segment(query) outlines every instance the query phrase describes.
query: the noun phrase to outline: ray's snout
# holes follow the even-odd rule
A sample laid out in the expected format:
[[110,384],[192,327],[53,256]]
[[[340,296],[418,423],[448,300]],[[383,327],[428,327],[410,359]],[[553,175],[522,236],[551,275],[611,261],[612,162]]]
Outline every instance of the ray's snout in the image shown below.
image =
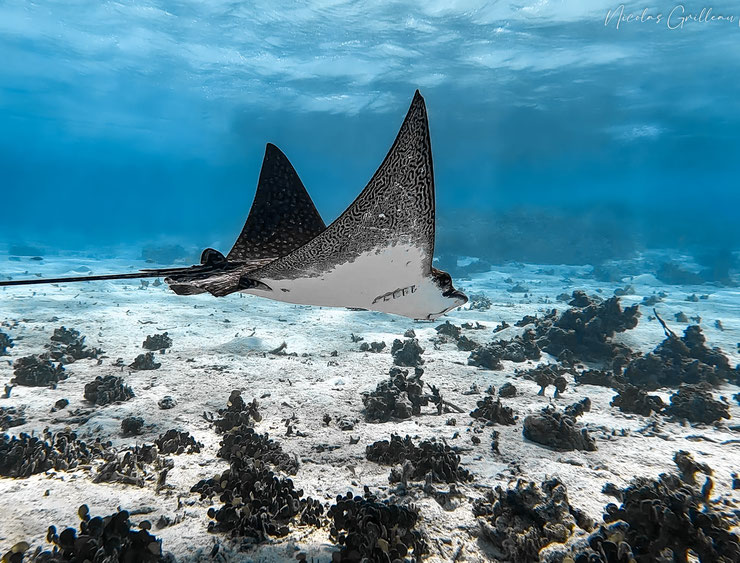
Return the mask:
[[455,303],[450,308],[458,307],[464,305],[468,300],[467,296],[463,293],[455,288],[452,283],[452,279],[449,273],[432,267],[432,274],[437,284],[442,291],[442,296],[447,299],[451,300]]
[[462,292],[453,288],[444,292],[442,296],[455,300],[457,304],[457,306],[461,306],[468,302],[468,297]]

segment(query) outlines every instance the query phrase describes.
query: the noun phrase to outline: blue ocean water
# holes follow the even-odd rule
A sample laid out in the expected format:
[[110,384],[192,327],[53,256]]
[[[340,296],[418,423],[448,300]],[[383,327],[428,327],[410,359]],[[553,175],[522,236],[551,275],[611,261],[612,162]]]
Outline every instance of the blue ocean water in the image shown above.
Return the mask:
[[[328,223],[355,198],[385,156],[416,88],[427,98],[435,162],[440,249],[475,255],[483,238],[503,236],[517,229],[520,242],[523,259],[546,238],[567,246],[570,236],[602,247],[632,241],[610,254],[626,254],[640,245],[735,247],[740,237],[737,220],[740,135],[740,25],[740,7],[731,2],[650,3],[592,0],[497,2],[459,1],[361,3],[337,0],[274,2],[136,0],[66,2],[7,0],[0,2],[0,160],[3,212],[0,239],[7,243],[32,242],[53,250],[165,241],[228,249],[249,210],[266,141],[276,143],[291,160]],[[583,261],[598,259],[588,250]]]

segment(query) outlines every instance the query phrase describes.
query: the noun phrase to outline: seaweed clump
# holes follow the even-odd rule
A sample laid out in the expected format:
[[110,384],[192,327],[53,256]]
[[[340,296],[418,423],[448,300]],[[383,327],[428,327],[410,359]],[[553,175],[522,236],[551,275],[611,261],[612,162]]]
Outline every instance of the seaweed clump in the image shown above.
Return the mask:
[[67,378],[63,365],[60,363],[56,365],[50,360],[39,355],[32,355],[19,358],[14,363],[14,377],[11,382],[14,384],[26,386],[50,386],[54,389],[58,382]]
[[226,408],[218,411],[220,418],[215,419],[206,417],[213,425],[217,432],[224,434],[218,452],[218,456],[230,462],[233,470],[237,470],[248,461],[257,461],[260,465],[267,463],[291,475],[295,475],[298,468],[298,461],[284,452],[279,444],[270,439],[267,433],[261,434],[256,432],[253,427],[254,421],[261,421],[262,417],[258,411],[258,404],[255,398],[250,404],[244,401],[239,390],[232,390],[228,399]]
[[280,444],[270,439],[267,433],[262,434],[258,433],[250,426],[242,425],[227,432],[222,439],[220,448],[218,452],[218,456],[230,462],[233,468],[249,461],[259,460],[260,462],[269,464],[291,475],[296,475],[298,468],[298,463],[296,459],[284,452]]
[[158,401],[158,405],[160,409],[164,410],[168,410],[173,408],[177,405],[177,401],[173,397],[169,395],[165,395],[163,398]]
[[740,560],[740,539],[732,530],[737,523],[737,514],[732,511],[723,512],[716,507],[727,506],[723,501],[711,501],[712,479],[708,476],[700,490],[696,485],[695,474],[701,472],[711,475],[711,468],[704,464],[696,462],[688,452],[678,451],[673,458],[682,474],[662,474],[656,479],[636,478],[623,490],[612,486],[612,494],[621,500],[621,506],[611,503],[606,506],[602,525],[584,541],[577,541],[558,553],[551,553],[543,560],[549,563],[686,563],[697,558],[702,562],[730,563]]
[[409,371],[396,367],[392,367],[389,372],[389,378],[379,383],[374,391],[362,393],[362,398],[366,420],[372,422],[386,422],[392,419],[407,419],[414,415],[420,415],[422,406],[427,406],[430,401],[437,403],[439,413],[441,414],[443,407],[442,400],[436,388],[432,387],[433,392],[431,396],[423,393],[424,385],[422,378],[424,372],[422,368],[415,368],[413,375],[409,375]]
[[527,416],[524,421],[523,436],[532,441],[558,450],[567,451],[578,450],[593,451],[597,449],[595,441],[589,434],[587,428],[579,428],[576,421],[577,417],[590,410],[590,399],[586,398],[581,401],[569,406],[562,412],[549,406],[545,408],[538,414]]
[[223,433],[242,426],[252,426],[254,423],[263,420],[258,410],[259,406],[257,400],[253,399],[250,403],[246,403],[242,397],[240,390],[232,390],[228,399],[226,408],[218,410],[219,418],[215,418],[208,413],[204,413],[204,418],[212,423],[217,433]]
[[646,391],[632,385],[625,384],[613,398],[610,404],[619,408],[621,412],[638,414],[644,416],[650,416],[652,412],[660,413],[664,409],[665,405],[661,398],[655,395],[648,395]]
[[701,491],[674,474],[662,474],[656,479],[637,478],[622,492],[623,504],[619,507],[612,503],[606,506],[604,518],[605,523],[623,521],[628,525],[623,537],[631,547],[635,561],[642,563],[657,561],[672,561],[679,563],[688,561],[688,551],[695,553],[702,562],[730,563],[740,560],[740,540],[731,530],[733,524],[729,518],[715,510],[708,498],[712,483],[709,477]]
[[155,361],[153,352],[148,352],[143,354],[138,355],[135,359],[129,366],[132,370],[153,370],[161,368],[161,364]]
[[408,479],[415,480],[422,480],[430,473],[433,482],[447,483],[464,482],[472,479],[470,473],[460,465],[460,457],[453,449],[448,446],[432,440],[425,440],[416,445],[408,435],[404,439],[392,433],[390,440],[377,441],[366,447],[366,459],[384,465],[404,464],[403,478],[398,478],[395,472],[391,472],[391,482]]
[[418,561],[429,549],[421,533],[414,530],[419,518],[418,510],[413,507],[402,506],[385,501],[381,502],[365,487],[363,496],[353,496],[351,492],[337,496],[336,503],[329,508],[328,515],[331,520],[330,536],[341,548],[335,561],[346,563],[359,563],[363,561],[386,562],[407,560],[409,556]]
[[234,537],[238,537],[255,544],[261,543],[272,537],[283,537],[290,532],[289,524],[297,518],[302,524],[319,525],[324,507],[312,497],[303,498],[303,491],[295,489],[292,480],[276,475],[263,464],[246,458],[243,462],[232,462],[231,467],[222,474],[214,478],[200,481],[192,487],[191,492],[197,492],[204,498],[217,495],[224,504],[218,509],[211,507],[208,511],[209,517],[213,519],[208,526],[209,532],[228,532]]
[[159,351],[164,350],[172,346],[172,339],[168,336],[168,332],[164,332],[163,334],[148,335],[142,345],[142,347],[148,350],[153,351]]
[[[631,547],[624,539],[625,533],[629,527],[625,522],[617,521],[608,525],[601,525],[584,540],[574,542],[565,552],[561,551],[547,554],[541,554],[541,560],[550,563],[637,563]],[[668,563],[668,560],[660,560],[664,563]]]
[[664,410],[667,415],[697,423],[711,424],[719,421],[723,418],[730,419],[729,407],[726,403],[713,399],[711,392],[705,386],[701,385],[682,385],[671,397],[671,404]]
[[109,375],[105,376],[97,376],[95,380],[85,385],[84,392],[85,399],[99,406],[121,401],[126,401],[135,396],[133,391],[130,386],[125,385],[123,378],[118,376]]
[[172,428],[158,437],[154,442],[157,446],[160,453],[164,455],[172,454],[177,455],[183,454],[200,453],[203,444],[196,441],[194,437],[187,432],[181,432]]
[[585,513],[571,506],[568,500],[566,487],[560,480],[554,478],[543,482],[540,486],[533,482],[518,481],[515,487],[505,490],[500,486],[488,491],[483,499],[476,500],[473,505],[473,513],[477,518],[483,538],[492,544],[497,559],[519,563],[538,561],[540,549],[553,542],[563,543],[569,539],[577,527],[589,531],[593,528],[593,522]]
[[0,475],[5,477],[24,478],[53,469],[59,471],[67,471],[75,468],[80,464],[87,464],[94,458],[99,457],[108,446],[97,441],[88,446],[84,441],[78,440],[75,433],[66,431],[53,434],[45,429],[43,437],[33,436],[23,432],[18,436],[0,435]]
[[7,334],[1,331],[0,332],[0,356],[8,355],[7,350],[14,347],[14,343],[11,337]]
[[715,385],[726,379],[731,382],[740,382],[740,370],[731,368],[728,359],[719,348],[708,348],[703,334],[699,325],[691,325],[685,328],[683,337],[679,337],[658,317],[664,329],[666,337],[664,341],[656,347],[654,351],[632,361],[626,368],[624,374],[629,383],[652,391],[661,387],[677,387],[684,383],[694,384],[704,382]]
[[500,397],[495,400],[492,396],[488,395],[484,399],[477,401],[477,408],[470,413],[470,417],[483,419],[492,423],[496,423],[504,425],[513,425],[518,417],[514,415],[513,409],[502,404]]
[[696,485],[696,473],[701,472],[710,477],[713,473],[712,469],[706,464],[695,461],[691,453],[683,450],[680,450],[674,454],[673,460],[680,472],[683,481],[691,485]]
[[119,451],[109,451],[104,454],[105,463],[99,467],[93,480],[94,483],[107,482],[116,482],[143,487],[147,481],[153,480],[157,474],[158,487],[164,484],[167,473],[174,465],[173,461],[158,455],[157,448],[153,445],[141,445]]
[[147,521],[142,522],[137,529],[132,529],[129,512],[123,511],[104,517],[91,517],[87,505],[81,505],[77,513],[81,519],[79,534],[75,528],[69,527],[58,533],[55,526],[50,526],[47,535],[47,541],[55,547],[50,551],[43,551],[34,555],[32,560],[36,563],[58,563],[67,562],[80,563],[94,561],[112,561],[146,563],[165,563],[174,562],[174,556],[162,553],[162,541],[149,532],[151,524]]
[[103,352],[101,348],[88,347],[85,343],[85,337],[81,336],[80,332],[75,329],[68,329],[63,326],[56,329],[51,337],[51,343],[47,345],[48,353],[51,358],[64,364],[68,364],[81,359],[97,359]]
[[5,430],[9,428],[22,425],[26,423],[25,412],[25,407],[10,407],[0,407],[0,430]]

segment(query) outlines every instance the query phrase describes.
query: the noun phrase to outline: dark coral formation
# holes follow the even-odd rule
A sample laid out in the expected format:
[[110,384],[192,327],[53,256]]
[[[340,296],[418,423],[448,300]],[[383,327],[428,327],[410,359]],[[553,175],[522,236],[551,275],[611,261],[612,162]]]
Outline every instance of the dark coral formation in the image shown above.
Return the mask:
[[652,412],[660,413],[664,409],[665,405],[660,396],[648,395],[646,391],[632,385],[625,384],[613,398],[610,404],[615,407],[617,407],[623,412],[637,414],[644,416],[650,416]]
[[370,343],[364,342],[360,344],[359,350],[363,352],[367,352],[378,353],[382,352],[386,347],[386,343],[382,341],[378,342],[379,341],[374,341]]
[[366,447],[366,456],[368,460],[385,465],[403,464],[408,466],[403,472],[406,478],[413,480],[423,480],[429,473],[434,482],[452,483],[460,481],[464,482],[471,479],[470,473],[460,465],[460,457],[453,449],[446,445],[432,440],[425,440],[416,445],[408,435],[404,439],[392,433],[390,441],[386,440],[378,441]]
[[14,347],[14,343],[11,337],[7,334],[1,331],[0,332],[0,356],[8,355],[8,349]]
[[640,314],[638,304],[622,309],[618,297],[613,297],[602,302],[598,302],[581,291],[574,291],[568,308],[556,320],[553,314],[548,315],[537,323],[537,343],[541,349],[558,358],[569,362],[584,361],[617,361],[623,364],[633,353],[624,346],[614,343],[611,339],[616,333],[623,332],[637,326]]
[[591,400],[587,397],[579,401],[565,407],[564,412],[565,415],[574,419],[582,415],[586,412],[589,412],[591,407]]
[[575,382],[579,385],[586,384],[614,388],[621,388],[625,382],[620,375],[617,375],[610,371],[606,370],[589,369],[581,371],[574,376]]
[[335,561],[344,563],[359,563],[364,561],[381,562],[403,561],[412,558],[417,561],[429,550],[422,534],[414,529],[419,519],[418,510],[388,502],[381,502],[365,487],[364,496],[353,496],[350,491],[344,496],[338,494],[336,503],[329,508],[328,515],[331,519],[330,537],[342,547]]
[[679,337],[665,326],[666,339],[650,353],[634,360],[625,368],[624,375],[629,383],[650,390],[666,387],[677,387],[685,382],[693,384],[704,382],[716,385],[723,380],[734,382],[740,381],[740,373],[737,367],[732,369],[727,358],[719,348],[709,348],[705,345],[706,340],[699,325],[686,326],[683,337]]
[[187,432],[183,432],[173,429],[171,429],[158,437],[154,442],[157,446],[160,453],[164,455],[172,454],[177,455],[183,454],[200,453],[203,444],[196,441],[194,437]]
[[90,517],[88,506],[82,505],[78,511],[81,520],[79,532],[70,526],[58,533],[55,526],[50,526],[46,540],[53,545],[52,550],[38,553],[33,556],[34,563],[58,563],[111,562],[162,563],[175,561],[170,554],[163,555],[161,541],[149,532],[150,523],[142,523],[138,529],[132,529],[128,511],[121,511],[105,517]]
[[697,423],[711,424],[719,421],[723,418],[730,419],[729,407],[726,403],[713,399],[712,394],[705,385],[683,385],[672,395],[670,405],[664,410],[667,415]]
[[446,320],[444,324],[438,325],[435,329],[438,334],[442,336],[446,336],[456,340],[461,337],[461,328],[453,324]]
[[0,407],[0,430],[4,431],[9,428],[22,425],[26,423],[25,412],[25,407],[10,407]]
[[16,385],[33,386],[48,386],[55,387],[58,382],[69,377],[65,374],[65,370],[61,363],[56,365],[50,360],[39,355],[32,355],[17,359],[14,363],[14,377],[11,382]]
[[472,351],[468,359],[468,365],[494,370],[502,369],[501,359],[519,363],[529,360],[538,360],[541,356],[540,349],[535,340],[535,333],[531,330],[525,330],[523,334],[515,336],[512,340],[500,340],[491,342],[485,346],[481,346]]
[[472,310],[485,311],[490,309],[494,305],[490,298],[483,294],[474,294],[470,296],[470,302],[469,309]]
[[196,260],[197,256],[193,255],[179,244],[171,244],[169,245],[149,245],[142,248],[141,255],[141,259],[149,263],[156,263],[166,265],[185,262],[190,264],[192,260]]
[[513,409],[502,404],[500,398],[495,399],[490,395],[481,400],[477,401],[477,408],[470,413],[471,417],[485,420],[494,423],[505,425],[513,425],[518,417],[514,415]]
[[506,382],[499,388],[498,395],[503,398],[511,398],[516,396],[518,391],[516,387],[510,382]]
[[97,376],[95,380],[85,385],[84,392],[85,399],[97,405],[104,405],[116,402],[129,400],[134,396],[134,392],[129,386],[125,385],[123,378],[118,376],[109,375],[105,376]]
[[408,371],[397,367],[392,367],[389,372],[389,378],[379,383],[373,392],[363,392],[362,396],[366,421],[374,422],[386,422],[392,419],[406,419],[421,413],[421,408],[432,403],[437,407],[437,414],[441,414],[445,409],[445,404],[436,386],[430,386],[431,394],[423,393],[425,383],[421,380],[424,372],[422,368],[415,368],[412,376]]
[[488,491],[485,497],[474,502],[473,511],[478,520],[482,535],[493,547],[496,559],[520,563],[539,561],[539,551],[551,542],[565,542],[578,527],[590,531],[594,523],[581,511],[571,506],[568,500],[566,486],[556,478],[544,481],[540,487],[534,482],[518,481],[515,487],[505,490],[500,486]]
[[523,433],[524,437],[532,441],[558,450],[567,451],[577,450],[596,451],[595,441],[589,434],[587,429],[579,427],[575,418],[590,409],[590,400],[587,398],[582,401],[567,407],[563,413],[551,407],[547,407],[538,414],[527,416],[524,421]]
[[164,332],[163,334],[148,335],[142,345],[142,347],[148,350],[153,351],[157,351],[164,350],[172,346],[172,339],[168,336],[168,332]]
[[567,380],[564,376],[567,374],[573,375],[573,372],[571,368],[561,366],[557,364],[540,364],[525,371],[518,371],[517,374],[525,379],[532,380],[541,387],[537,395],[544,396],[548,386],[555,386],[554,397],[558,397],[564,392],[567,387]]
[[450,340],[455,341],[458,349],[464,351],[472,351],[478,348],[479,344],[473,340],[462,334],[462,329],[470,329],[474,330],[484,328],[478,322],[475,326],[469,323],[464,323],[462,327],[453,324],[446,320],[444,324],[438,325],[435,329],[439,337],[434,340],[436,348],[440,344]]
[[672,285],[699,285],[707,281],[699,274],[686,269],[678,262],[670,261],[672,262],[666,262],[660,265],[656,273],[656,277],[665,283]]
[[474,350],[479,347],[478,343],[464,335],[461,335],[457,340],[457,348],[462,351],[467,351],[469,352]]
[[500,370],[504,368],[500,358],[497,354],[498,350],[485,346],[481,346],[471,351],[468,361],[468,365],[479,367],[490,370]]
[[57,400],[51,410],[51,412],[55,412],[59,410],[61,410],[65,408],[69,405],[69,400],[65,398],[64,398]]
[[85,343],[85,337],[80,335],[79,331],[62,327],[55,329],[51,339],[51,343],[47,345],[49,356],[56,361],[66,364],[72,363],[77,360],[84,359],[96,359],[104,352],[98,348],[89,348]]
[[132,370],[152,370],[157,369],[161,367],[161,363],[155,361],[153,352],[148,352],[143,354],[138,355],[135,359],[129,366]]
[[78,439],[76,433],[65,431],[54,434],[45,430],[42,437],[34,436],[24,433],[17,436],[0,435],[0,475],[7,477],[25,478],[33,474],[40,473],[53,469],[60,471],[65,471],[76,468],[80,464],[87,464],[94,458],[100,456],[102,451],[109,445],[97,441],[89,445]]
[[391,349],[391,353],[394,359],[394,364],[398,366],[409,367],[417,367],[425,363],[421,356],[424,351],[416,338],[408,338],[403,341],[395,339]]

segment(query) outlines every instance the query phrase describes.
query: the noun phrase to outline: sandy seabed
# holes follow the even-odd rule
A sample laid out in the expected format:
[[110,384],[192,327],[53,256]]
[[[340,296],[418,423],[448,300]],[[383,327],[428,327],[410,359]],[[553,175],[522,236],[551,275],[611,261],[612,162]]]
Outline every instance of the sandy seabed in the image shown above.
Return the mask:
[[[388,482],[389,468],[365,460],[365,447],[394,433],[422,439],[435,437],[461,449],[462,465],[473,473],[474,481],[456,486],[464,494],[445,509],[416,485],[405,498],[421,509],[420,529],[429,537],[430,561],[482,561],[491,560],[470,506],[490,486],[514,484],[520,477],[538,482],[555,475],[566,485],[570,502],[598,521],[613,498],[601,493],[606,481],[624,488],[634,476],[655,477],[674,468],[673,453],[683,449],[714,469],[714,496],[740,497],[732,488],[732,472],[740,470],[740,407],[730,398],[740,390],[729,383],[717,387],[713,394],[728,399],[732,419],[716,425],[685,425],[662,418],[625,414],[610,405],[613,389],[570,382],[562,397],[538,396],[539,385],[515,375],[513,371],[556,359],[544,355],[538,362],[504,362],[504,370],[488,371],[467,365],[468,354],[451,343],[435,346],[436,327],[446,319],[455,324],[481,322],[487,328],[465,333],[480,344],[490,341],[501,320],[512,325],[524,316],[568,307],[555,296],[578,289],[608,297],[623,283],[602,283],[588,276],[591,267],[547,266],[512,264],[455,283],[469,295],[483,293],[494,303],[488,311],[459,309],[434,322],[420,322],[378,313],[290,305],[239,294],[217,299],[207,295],[178,297],[163,286],[140,289],[138,281],[0,288],[0,321],[19,322],[8,332],[16,344],[0,362],[0,385],[13,378],[12,360],[41,352],[55,329],[63,325],[80,331],[89,345],[104,349],[104,361],[80,360],[65,367],[69,377],[53,388],[15,386],[0,406],[25,407],[27,422],[6,432],[15,434],[72,428],[83,440],[110,439],[116,447],[147,443],[171,428],[189,432],[205,446],[200,453],[174,456],[166,488],[92,482],[92,468],[38,474],[25,479],[0,478],[0,554],[21,539],[45,547],[48,525],[78,527],[77,507],[88,504],[91,514],[105,516],[120,508],[147,512],[132,517],[133,523],[166,516],[177,523],[153,532],[179,561],[207,560],[214,543],[221,542],[222,561],[290,561],[301,551],[314,561],[330,561],[334,548],[325,529],[295,526],[290,535],[240,554],[223,534],[209,534],[207,508],[218,504],[189,491],[194,484],[229,468],[216,454],[221,438],[202,414],[223,408],[232,389],[239,389],[246,401],[257,398],[262,419],[254,428],[266,432],[301,463],[293,481],[306,494],[329,504],[348,491],[361,495],[365,484],[384,499],[396,488]],[[419,416],[399,422],[365,423],[361,392],[375,389],[393,365],[389,345],[412,328],[424,350],[424,381],[439,387],[442,396],[466,413],[438,416],[430,405]],[[655,307],[679,335],[686,324],[671,322],[677,312],[700,316],[709,346],[719,346],[734,365],[740,362],[740,290],[710,286],[667,286],[647,274],[629,279],[635,293],[621,298],[624,307],[662,290],[668,295]],[[591,398],[593,408],[579,419],[596,439],[598,451],[557,452],[522,438],[522,419],[552,403],[561,408],[585,397]],[[17,262],[0,255],[3,276],[75,275],[75,268],[88,267],[97,275],[147,266],[140,262],[64,256]],[[468,416],[491,384],[498,388],[506,382],[514,382],[520,394],[505,401],[519,415],[516,425],[495,427],[500,433],[500,455],[491,451],[490,428],[477,432],[484,424]],[[84,385],[99,375],[121,375],[136,394],[126,402],[95,408],[83,398]],[[118,357],[128,364],[140,353],[146,336],[167,331],[174,342],[166,354],[156,354],[162,368],[149,372],[113,366]],[[614,339],[647,353],[665,338],[662,328],[645,307],[637,328],[616,335]],[[139,437],[122,437],[120,420],[131,415],[144,417],[145,425]],[[388,344],[382,353],[361,352],[350,334]],[[325,414],[358,420],[350,432],[321,422]],[[299,435],[285,436],[285,419],[294,414]],[[157,402],[167,394],[176,399],[177,407],[161,411]],[[510,278],[529,287],[527,294],[509,292]],[[91,411],[86,423],[70,422],[74,410]],[[496,338],[510,338],[523,330],[513,326],[495,334]],[[51,413],[51,407],[62,397],[71,402],[66,409]],[[710,298],[688,303],[687,294],[708,294]],[[285,342],[285,356],[269,353]],[[655,392],[668,402],[671,389]],[[482,394],[465,394],[475,383]],[[456,426],[445,424],[454,415]],[[724,331],[713,324],[720,318]]]

